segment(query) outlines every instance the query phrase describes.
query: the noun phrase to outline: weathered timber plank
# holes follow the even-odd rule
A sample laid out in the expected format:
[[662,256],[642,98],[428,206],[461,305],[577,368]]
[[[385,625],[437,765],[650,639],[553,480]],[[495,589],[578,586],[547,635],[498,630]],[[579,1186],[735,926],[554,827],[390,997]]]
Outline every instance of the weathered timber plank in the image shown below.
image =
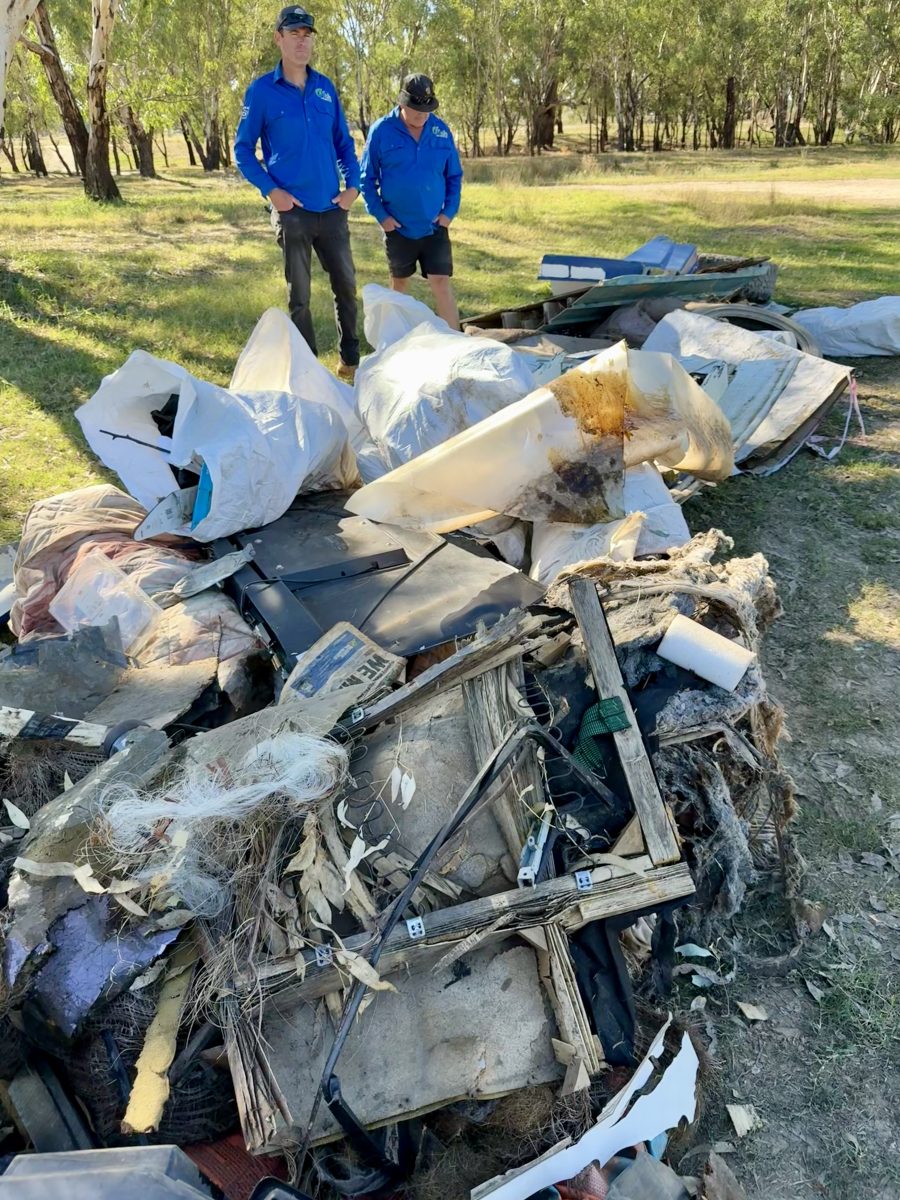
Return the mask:
[[629,722],[628,728],[612,735],[651,859],[657,865],[677,861],[680,857],[679,843],[673,820],[661,795],[622,677],[611,636],[594,582],[584,577],[571,580],[569,586],[573,609],[584,643],[599,698],[619,698]]

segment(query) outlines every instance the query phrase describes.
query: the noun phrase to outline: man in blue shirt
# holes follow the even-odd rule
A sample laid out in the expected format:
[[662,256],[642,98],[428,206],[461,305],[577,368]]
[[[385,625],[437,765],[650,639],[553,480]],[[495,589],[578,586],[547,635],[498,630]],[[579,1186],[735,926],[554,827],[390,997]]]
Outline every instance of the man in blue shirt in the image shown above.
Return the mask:
[[[311,261],[312,249],[330,278],[340,345],[339,375],[351,377],[359,361],[356,284],[349,234],[348,211],[359,193],[360,176],[355,147],[333,82],[309,66],[314,42],[314,19],[304,8],[294,5],[284,8],[278,17],[274,39],[282,58],[275,70],[254,80],[247,89],[235,141],[235,161],[242,174],[271,204],[273,226],[284,256],[291,318],[313,351],[318,352],[310,309]],[[258,141],[262,146],[263,163],[255,156]],[[338,167],[345,186],[341,190]]]
[[431,79],[418,73],[404,79],[397,108],[374,123],[370,129],[362,159],[362,189],[367,209],[383,228],[392,289],[405,293],[418,264],[434,295],[436,311],[454,328],[459,329],[459,316],[451,285],[452,261],[449,226],[459,209],[463,171],[449,126],[433,115],[439,106]]

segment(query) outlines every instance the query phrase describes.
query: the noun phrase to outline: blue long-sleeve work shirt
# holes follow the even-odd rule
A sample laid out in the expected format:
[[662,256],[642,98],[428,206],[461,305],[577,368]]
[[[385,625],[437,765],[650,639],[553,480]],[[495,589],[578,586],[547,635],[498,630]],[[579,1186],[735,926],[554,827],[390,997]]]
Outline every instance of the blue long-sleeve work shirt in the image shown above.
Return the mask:
[[[360,174],[355,147],[335,86],[326,76],[309,67],[305,86],[301,88],[286,80],[280,62],[275,70],[254,80],[247,89],[234,144],[235,161],[243,176],[266,197],[276,187],[286,189],[310,212],[323,212],[335,207],[332,201],[340,190],[339,169],[346,187],[360,188]],[[257,157],[256,148],[259,141],[262,147],[263,163]]]
[[442,214],[452,219],[459,211],[463,171],[450,128],[432,113],[417,141],[405,126],[398,107],[371,126],[362,158],[362,191],[368,211],[380,224],[390,216],[398,222],[403,236],[413,239],[433,234],[437,217]]

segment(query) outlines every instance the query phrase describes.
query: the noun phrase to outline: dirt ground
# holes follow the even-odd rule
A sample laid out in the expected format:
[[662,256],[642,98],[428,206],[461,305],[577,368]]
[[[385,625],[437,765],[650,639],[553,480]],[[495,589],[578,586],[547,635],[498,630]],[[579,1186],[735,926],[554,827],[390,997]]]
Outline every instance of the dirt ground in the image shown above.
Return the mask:
[[[685,1174],[701,1168],[703,1148],[720,1141],[751,1200],[803,1200],[808,1197],[900,1198],[900,758],[900,359],[858,360],[857,370],[866,434],[854,431],[839,457],[828,463],[806,451],[771,479],[736,478],[685,508],[692,529],[716,525],[734,537],[736,553],[765,553],[786,611],[769,633],[763,659],[770,691],[786,708],[789,740],[783,744],[782,759],[796,781],[801,809],[794,836],[807,865],[798,915],[816,930],[796,945],[790,916],[776,890],[762,889],[717,946],[721,971],[736,970],[732,985],[708,990],[705,1013],[693,1013],[715,1061],[695,1147],[680,1164]],[[761,1126],[741,1140],[736,1137],[724,1105],[753,1104]],[[735,1006],[738,1000],[764,1007],[769,1019],[750,1024]],[[841,406],[821,432],[841,433],[846,412]],[[680,993],[684,1009],[698,993],[687,984]]]

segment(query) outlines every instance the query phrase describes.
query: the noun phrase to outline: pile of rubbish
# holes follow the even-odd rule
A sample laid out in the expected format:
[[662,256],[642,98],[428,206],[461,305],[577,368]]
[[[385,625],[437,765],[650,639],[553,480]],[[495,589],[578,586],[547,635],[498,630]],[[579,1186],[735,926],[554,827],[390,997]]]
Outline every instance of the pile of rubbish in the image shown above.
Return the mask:
[[[62,1172],[76,1196],[129,1195],[137,1178],[156,1195],[377,1196],[642,1200],[743,1194],[715,1153],[698,1176],[682,1177],[663,1159],[695,1117],[703,1069],[690,1031],[667,1014],[674,974],[714,972],[679,962],[738,911],[761,874],[789,875],[793,785],[777,763],[782,711],[768,693],[758,650],[780,606],[763,556],[737,557],[721,531],[690,532],[683,507],[695,491],[743,471],[770,474],[799,450],[851,381],[850,369],[747,326],[741,270],[704,272],[700,256],[657,245],[638,278],[670,301],[687,278],[689,306],[667,304],[645,337],[628,337],[625,307],[628,273],[608,273],[536,330],[506,321],[455,333],[417,301],[373,286],[364,289],[366,337],[374,347],[350,389],[321,367],[282,312],[264,313],[224,389],[138,350],[76,414],[90,446],[120,480],[44,499],[29,510],[18,545],[0,554],[0,611],[13,641],[0,655],[2,983],[7,1144],[21,1149],[0,1184],[30,1198],[54,1196]],[[593,338],[599,311],[617,332]]]

